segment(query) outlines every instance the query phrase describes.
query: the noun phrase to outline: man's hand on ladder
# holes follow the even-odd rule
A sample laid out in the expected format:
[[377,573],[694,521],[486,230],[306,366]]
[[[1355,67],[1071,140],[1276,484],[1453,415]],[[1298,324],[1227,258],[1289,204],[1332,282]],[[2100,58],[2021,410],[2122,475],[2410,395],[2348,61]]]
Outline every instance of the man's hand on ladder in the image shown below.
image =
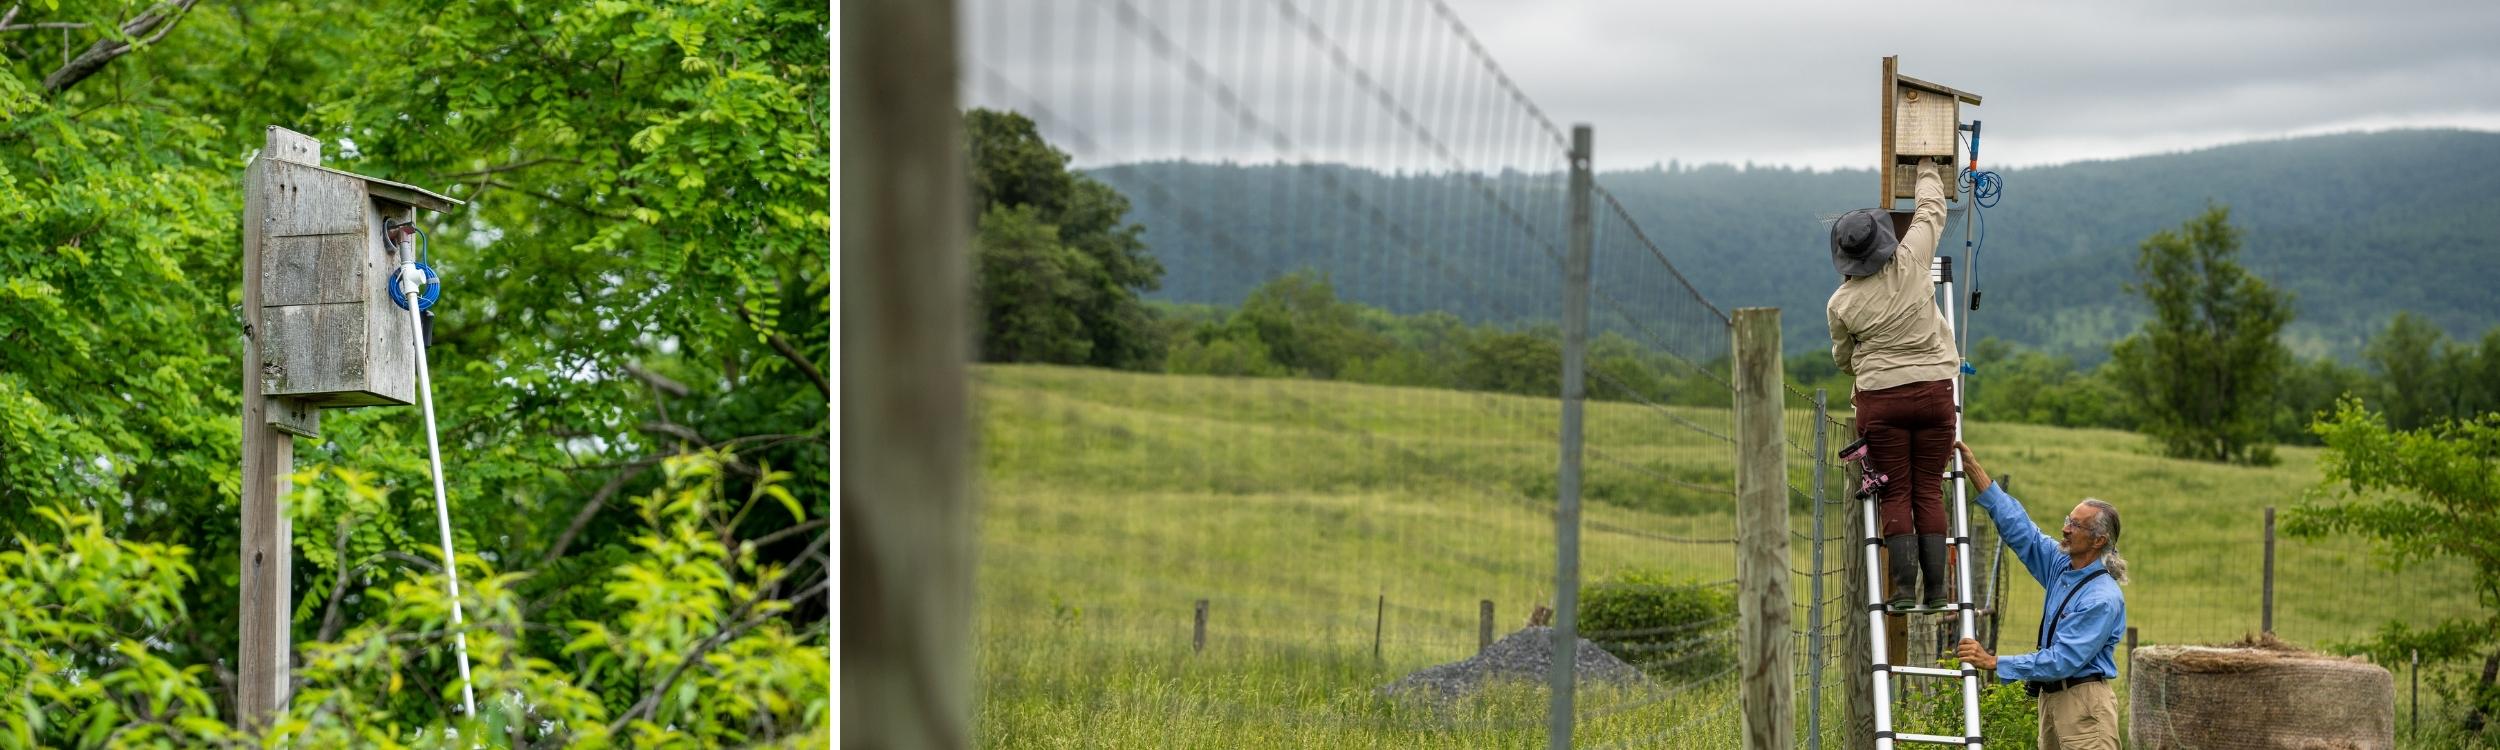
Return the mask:
[[1995,669],[1997,665],[1997,658],[1990,654],[1975,640],[1965,638],[1960,641],[1956,648],[1957,658],[1970,663],[1977,668],[1991,670]]
[[1960,458],[1964,472],[1969,476],[1976,491],[1983,492],[1992,484],[1990,477],[1978,463],[1967,445],[1957,440],[1955,446]]

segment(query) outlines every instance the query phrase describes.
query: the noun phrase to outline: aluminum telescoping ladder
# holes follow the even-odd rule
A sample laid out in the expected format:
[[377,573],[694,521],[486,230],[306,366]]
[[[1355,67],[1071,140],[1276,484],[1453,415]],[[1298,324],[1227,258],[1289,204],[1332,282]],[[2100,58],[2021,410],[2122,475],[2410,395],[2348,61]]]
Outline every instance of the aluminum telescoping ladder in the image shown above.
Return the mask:
[[[1978,668],[1966,661],[1958,661],[1959,670],[1887,664],[1885,595],[1877,550],[1883,545],[1878,522],[1877,493],[1862,492],[1868,600],[1866,604],[1873,658],[1872,669],[1876,749],[1891,750],[1898,741],[1982,748],[1979,697],[1982,679]],[[1891,677],[1895,674],[1960,679],[1963,698],[1963,736],[1953,736],[1895,732],[1891,708]],[[1966,481],[1957,451],[1952,457],[1947,477],[1953,482],[1951,554],[1953,601],[1944,609],[1915,608],[1903,614],[1952,612],[1958,621],[1959,639],[1976,639],[1976,611],[1972,597],[1971,548]],[[1941,289],[1949,338],[1957,327],[1950,255],[1937,254],[1931,267],[1931,278]],[[1954,439],[1959,442],[1963,404],[1962,371],[1958,370],[1953,382],[1955,418]],[[1916,560],[1894,560],[1895,565],[1918,565]]]

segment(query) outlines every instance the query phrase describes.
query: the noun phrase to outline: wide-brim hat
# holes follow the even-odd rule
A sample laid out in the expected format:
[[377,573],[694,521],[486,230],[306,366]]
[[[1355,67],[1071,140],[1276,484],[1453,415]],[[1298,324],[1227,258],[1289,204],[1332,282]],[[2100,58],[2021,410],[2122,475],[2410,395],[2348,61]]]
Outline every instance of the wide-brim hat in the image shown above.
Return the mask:
[[1833,223],[1831,237],[1832,261],[1837,272],[1849,276],[1872,276],[1889,263],[1898,244],[1890,211],[1878,208],[1865,208],[1848,212]]

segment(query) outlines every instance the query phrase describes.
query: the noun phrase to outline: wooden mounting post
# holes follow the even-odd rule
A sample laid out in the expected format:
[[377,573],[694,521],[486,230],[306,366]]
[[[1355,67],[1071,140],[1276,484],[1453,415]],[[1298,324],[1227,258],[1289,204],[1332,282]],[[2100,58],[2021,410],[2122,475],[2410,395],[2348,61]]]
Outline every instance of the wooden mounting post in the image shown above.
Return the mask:
[[1741,685],[1740,700],[1744,721],[1740,746],[1750,750],[1790,747],[1795,741],[1792,628],[1788,502],[1779,318],[1778,308],[1743,308],[1733,314],[1734,383],[1737,472],[1737,563]]
[[263,223],[271,219],[263,184],[273,161],[283,161],[318,166],[321,156],[318,140],[279,127],[268,128],[264,147],[246,171],[242,237],[242,309],[245,337],[242,379],[241,531],[238,614],[240,639],[236,665],[238,710],[245,726],[258,725],[286,707],[291,689],[291,525],[283,504],[292,463],[292,433],[318,423],[304,414],[312,410],[262,396],[261,345]]

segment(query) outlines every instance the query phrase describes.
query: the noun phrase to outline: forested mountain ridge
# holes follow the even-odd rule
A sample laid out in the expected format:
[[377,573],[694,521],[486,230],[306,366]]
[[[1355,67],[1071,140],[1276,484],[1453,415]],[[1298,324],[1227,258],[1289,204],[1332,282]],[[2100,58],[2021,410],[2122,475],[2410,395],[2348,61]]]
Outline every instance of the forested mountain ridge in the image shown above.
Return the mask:
[[[2001,170],[2006,190],[2000,206],[1985,211],[1977,283],[1986,294],[1974,332],[2094,362],[2144,317],[2144,307],[2125,292],[2141,240],[2219,203],[2232,207],[2232,221],[2246,231],[2244,261],[2252,271],[2294,294],[2297,317],[2283,336],[2297,354],[2356,359],[2362,341],[2400,310],[2413,310],[2458,337],[2477,336],[2500,319],[2500,296],[2488,294],[2481,267],[2500,255],[2500,133],[2409,130],[2251,142],[2182,153]],[[1166,162],[1109,166],[1088,171],[1131,197],[1149,250],[1168,269],[1158,299],[1233,305],[1262,279],[1242,271],[1309,267],[1336,277],[1346,298],[1405,312],[1397,278],[1363,278],[1364,244],[1383,241],[1382,225],[1399,227],[1417,252],[1435,252],[1444,263],[1519,263],[1525,246],[1470,247],[1492,222],[1482,203],[1447,198],[1489,184],[1525,213],[1560,212],[1556,178],[1518,173],[1492,178],[1389,174],[1341,166],[1284,166]],[[1599,178],[1691,281],[1720,308],[1781,306],[1792,351],[1816,348],[1826,341],[1820,309],[1832,286],[1824,221],[1868,201],[1871,170],[1816,171],[1775,167],[1671,164],[1599,173]],[[1435,294],[1432,304],[1478,320],[1557,317],[1557,295],[1524,288],[1481,300]],[[1324,232],[1275,220],[1321,216],[1357,195],[1381,214],[1362,223],[1329,218]],[[1958,213],[1943,248],[1958,255],[1963,234]],[[2021,148],[2017,135],[1990,142],[2000,153]]]

